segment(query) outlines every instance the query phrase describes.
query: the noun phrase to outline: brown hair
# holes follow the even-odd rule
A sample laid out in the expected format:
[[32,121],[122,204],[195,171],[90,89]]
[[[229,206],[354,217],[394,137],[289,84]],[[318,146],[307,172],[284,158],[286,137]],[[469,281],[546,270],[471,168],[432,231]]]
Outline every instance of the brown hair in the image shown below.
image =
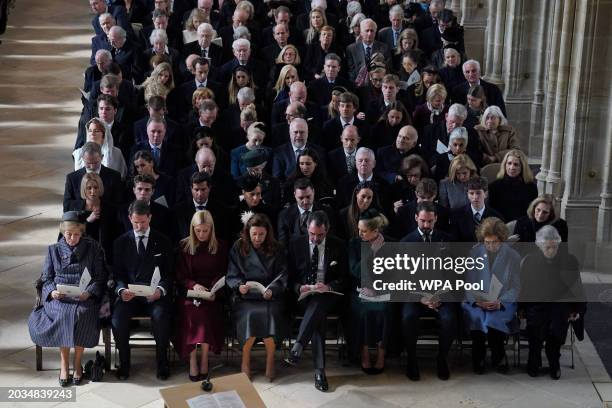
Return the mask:
[[508,229],[503,221],[496,217],[489,217],[484,219],[478,227],[476,231],[476,235],[479,242],[483,242],[486,236],[496,236],[501,242],[505,242],[509,235]]
[[252,245],[250,238],[250,227],[264,227],[266,230],[266,237],[261,249],[266,256],[271,256],[278,250],[280,246],[279,242],[275,239],[272,225],[267,215],[259,213],[252,216],[244,226],[241,232],[238,242],[240,253],[243,256],[247,256]]

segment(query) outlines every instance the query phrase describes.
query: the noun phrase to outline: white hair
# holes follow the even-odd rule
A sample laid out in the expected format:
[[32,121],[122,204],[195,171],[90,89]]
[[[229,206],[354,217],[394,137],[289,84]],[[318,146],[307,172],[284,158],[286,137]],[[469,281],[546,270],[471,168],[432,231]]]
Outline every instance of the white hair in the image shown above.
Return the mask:
[[482,116],[484,122],[489,115],[491,115],[496,116],[500,118],[500,124],[503,125],[507,125],[508,121],[499,107],[494,105],[490,105],[492,106],[487,107],[484,112]]
[[401,5],[397,4],[390,8],[389,12],[389,16],[396,15],[401,15],[403,18],[404,12],[404,11]]
[[197,29],[197,34],[202,34],[206,31],[209,31],[213,33],[213,37],[217,36],[216,35],[216,32],[211,24],[204,22],[199,25]]
[[311,0],[311,9],[318,8],[325,10],[327,9],[327,0]]
[[109,34],[114,32],[115,34],[116,32],[120,39],[126,40],[127,34],[125,30],[121,27],[116,25],[112,27],[111,27],[109,31]]
[[477,60],[471,59],[470,59],[465,62],[464,62],[462,66],[462,70],[464,70],[465,69],[467,65],[475,65],[478,72],[479,73],[481,73],[481,68],[480,64]]
[[375,25],[374,26],[375,30],[377,30],[377,26],[376,22],[373,19],[369,18],[365,18],[367,19],[362,20],[360,24],[360,29],[363,30],[363,26],[367,23],[371,23]]
[[347,16],[352,18],[355,15],[362,12],[362,8],[360,3],[358,2],[360,1],[352,0],[347,3],[346,9],[347,13]]
[[237,93],[237,99],[244,101],[252,102],[255,101],[255,95],[253,90],[249,87],[242,87]]
[[351,21],[350,26],[351,29],[358,25],[360,25],[362,21],[366,19],[366,18],[365,14],[361,13],[356,13],[358,14],[354,15]]
[[461,104],[455,103],[449,107],[448,114],[448,116],[453,116],[461,118],[464,120],[467,118],[467,110],[465,106]]
[[105,57],[109,60],[112,60],[112,55],[110,51],[106,49],[100,49],[96,51],[95,57]]
[[446,58],[447,54],[455,53],[453,54],[455,54],[459,57],[462,55],[455,49],[451,47],[444,49],[444,55]]
[[104,19],[109,17],[112,19],[113,25],[116,25],[116,20],[113,15],[107,12],[103,13],[98,16],[98,21],[100,22]]
[[544,225],[536,232],[536,236],[535,240],[536,244],[540,247],[540,245],[548,241],[552,241],[558,243],[560,243],[562,240],[560,235],[556,228],[551,225]]
[[249,29],[245,26],[240,26],[235,29],[234,30],[233,39],[236,40],[243,38],[249,40],[251,39],[251,35]]
[[248,39],[240,38],[235,40],[234,40],[232,44],[232,49],[235,50],[240,46],[246,46],[250,49],[251,44],[249,40]]
[[468,143],[468,132],[466,128],[464,127],[459,127],[454,129],[453,129],[449,135],[449,143],[454,139],[460,139],[464,140],[466,147]]
[[153,29],[149,38],[150,43],[153,44],[153,43],[156,39],[161,40],[167,45],[168,43],[168,37],[165,29],[155,29],[154,30]]
[[375,154],[373,150],[367,147],[360,147],[357,151],[355,155],[355,157],[362,155],[369,155],[372,161],[375,161]]

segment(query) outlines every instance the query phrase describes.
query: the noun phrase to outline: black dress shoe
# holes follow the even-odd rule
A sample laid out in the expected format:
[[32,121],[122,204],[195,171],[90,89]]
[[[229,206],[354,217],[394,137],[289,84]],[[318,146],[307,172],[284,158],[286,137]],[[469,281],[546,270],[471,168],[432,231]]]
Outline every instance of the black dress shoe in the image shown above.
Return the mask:
[[158,367],[157,372],[157,379],[164,381],[168,379],[170,375],[170,371],[168,367],[166,366],[161,366],[163,367]]
[[315,373],[315,388],[320,391],[325,392],[327,392],[329,388],[327,380],[325,373]]
[[445,381],[449,379],[450,377],[450,373],[446,359],[442,358],[438,358],[437,361],[437,375],[439,379]]
[[419,381],[420,379],[420,374],[418,364],[416,361],[409,361],[407,366],[406,369],[406,375],[410,380],[415,381]]
[[559,362],[553,362],[548,364],[550,365],[549,369],[549,374],[551,378],[555,380],[559,380],[561,376],[561,373],[560,366]]
[[197,382],[201,380],[201,376],[199,374],[194,376],[193,377],[190,373],[188,376],[190,381],[193,382]]
[[81,384],[82,378],[84,371],[82,366],[81,368],[81,376],[77,377],[74,373],[72,380],[72,384],[76,386],[82,385]]
[[480,375],[484,374],[485,372],[485,364],[484,360],[479,360],[481,361],[477,361],[473,362],[473,370],[475,374]]
[[300,355],[296,352],[292,350],[291,350],[288,357],[284,359],[285,363],[293,367],[297,367],[299,363],[300,359]]
[[539,373],[539,369],[536,367],[535,367],[528,365],[526,370],[527,374],[531,377],[538,377]]
[[116,373],[117,378],[122,381],[124,381],[128,379],[130,374],[129,373],[129,369],[127,369],[119,368]]
[[372,367],[365,367],[361,366],[361,370],[366,374],[369,375],[373,375],[375,369]]

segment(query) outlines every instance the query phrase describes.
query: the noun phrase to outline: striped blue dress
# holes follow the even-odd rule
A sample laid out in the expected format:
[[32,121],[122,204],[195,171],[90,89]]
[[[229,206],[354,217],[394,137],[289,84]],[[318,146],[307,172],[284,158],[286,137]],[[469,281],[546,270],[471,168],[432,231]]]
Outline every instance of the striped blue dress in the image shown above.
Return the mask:
[[[102,298],[105,292],[107,276],[102,247],[93,239],[83,236],[74,248],[69,246],[63,237],[58,243],[49,246],[43,267],[42,278],[43,283],[41,298],[41,306],[32,311],[28,321],[29,332],[32,340],[35,344],[46,347],[71,347],[78,346],[90,348],[98,345],[100,328],[99,319],[99,311]],[[80,278],[86,266],[91,276],[91,280],[86,290],[91,296],[84,302],[66,299],[56,300],[51,297],[51,292],[56,289],[56,284],[79,285]]]

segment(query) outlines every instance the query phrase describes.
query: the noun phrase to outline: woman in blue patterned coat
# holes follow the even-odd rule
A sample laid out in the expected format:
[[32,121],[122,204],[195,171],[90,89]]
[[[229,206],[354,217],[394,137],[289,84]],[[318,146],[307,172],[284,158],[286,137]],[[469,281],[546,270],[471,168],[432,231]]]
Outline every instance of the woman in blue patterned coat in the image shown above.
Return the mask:
[[[79,386],[83,371],[81,359],[85,347],[95,347],[99,341],[99,311],[106,284],[107,274],[104,263],[104,253],[102,247],[94,240],[84,236],[85,226],[79,212],[71,211],[64,214],[60,228],[63,236],[57,243],[49,246],[41,277],[42,290],[40,306],[31,313],[28,323],[31,339],[35,344],[46,347],[59,347],[61,360],[59,382],[61,386],[69,386],[69,364],[70,348],[74,348],[74,371],[72,383]],[[86,267],[92,278],[79,298],[69,298],[57,290],[57,284],[78,286]]]

